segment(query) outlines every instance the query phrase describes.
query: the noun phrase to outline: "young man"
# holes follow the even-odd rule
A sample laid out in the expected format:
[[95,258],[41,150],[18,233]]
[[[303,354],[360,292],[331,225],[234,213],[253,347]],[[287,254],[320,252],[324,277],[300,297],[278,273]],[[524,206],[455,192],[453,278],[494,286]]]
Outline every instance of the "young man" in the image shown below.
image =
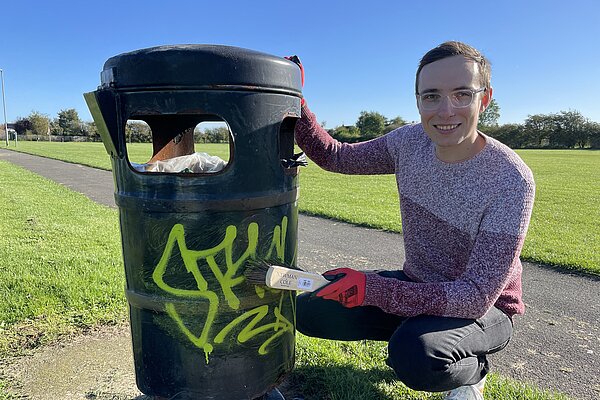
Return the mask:
[[422,123],[402,127],[371,141],[353,144],[340,143],[329,136],[303,101],[302,114],[295,131],[297,142],[310,158],[324,169],[347,174],[395,174],[399,192],[406,260],[402,270],[365,272],[342,268],[326,272],[338,278],[316,293],[300,295],[297,302],[297,329],[306,335],[339,340],[384,340],[389,342],[387,362],[402,382],[412,389],[436,392],[447,391],[447,399],[483,399],[483,389],[489,368],[487,355],[503,349],[512,337],[512,316],[524,313],[521,289],[521,265],[519,257],[531,215],[534,195],[534,183],[531,171],[511,149],[477,130],[478,117],[490,103],[492,96],[489,61],[475,49],[461,42],[446,42],[431,50],[422,58],[416,76],[416,99]]

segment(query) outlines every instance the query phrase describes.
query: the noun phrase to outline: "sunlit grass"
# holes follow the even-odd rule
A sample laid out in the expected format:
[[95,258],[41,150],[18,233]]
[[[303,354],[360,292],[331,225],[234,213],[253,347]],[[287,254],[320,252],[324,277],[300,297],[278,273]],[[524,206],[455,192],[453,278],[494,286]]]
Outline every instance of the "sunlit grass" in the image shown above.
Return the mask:
[[86,197],[6,162],[0,162],[0,234],[0,293],[2,297],[0,304],[0,356],[44,343],[79,326],[112,323],[123,320],[126,314],[123,286],[124,274],[121,262],[117,213],[109,208],[93,203]]
[[582,150],[521,150],[517,152],[533,171],[537,187],[534,210],[525,246],[522,254],[523,258],[533,261],[561,266],[573,269],[582,269],[600,275],[600,151]]
[[[324,340],[298,335],[297,358],[292,380],[306,400],[324,400],[328,399],[351,400],[401,400],[442,399],[442,395],[438,393],[417,392],[409,389],[395,378],[393,371],[384,363],[387,355],[386,343],[369,341],[345,342]],[[507,379],[493,373],[488,376],[485,393],[487,399],[506,400],[566,400],[566,396],[539,390],[532,386]]]

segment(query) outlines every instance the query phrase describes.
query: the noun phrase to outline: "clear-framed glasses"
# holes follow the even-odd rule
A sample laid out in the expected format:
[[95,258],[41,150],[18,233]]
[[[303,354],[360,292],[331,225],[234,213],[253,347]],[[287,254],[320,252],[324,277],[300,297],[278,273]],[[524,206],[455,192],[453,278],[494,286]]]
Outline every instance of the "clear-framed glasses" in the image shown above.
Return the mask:
[[417,95],[420,107],[424,110],[430,111],[438,109],[444,97],[448,97],[452,106],[455,108],[465,108],[471,105],[476,94],[485,91],[486,87],[478,89],[461,89],[450,92],[447,96],[436,92],[429,92]]

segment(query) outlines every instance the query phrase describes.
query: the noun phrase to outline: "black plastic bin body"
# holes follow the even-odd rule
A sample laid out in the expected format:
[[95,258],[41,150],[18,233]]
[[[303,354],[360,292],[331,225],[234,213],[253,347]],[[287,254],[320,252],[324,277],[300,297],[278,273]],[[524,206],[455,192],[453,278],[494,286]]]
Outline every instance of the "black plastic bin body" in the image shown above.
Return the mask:
[[[105,63],[100,87],[85,96],[106,148],[111,156],[118,204],[137,384],[144,394],[180,399],[254,399],[282,380],[293,367],[295,339],[295,293],[250,285],[242,278],[247,259],[260,258],[291,266],[295,266],[297,243],[297,168],[285,168],[280,161],[293,155],[293,128],[300,114],[301,83],[299,70],[296,65],[282,58],[239,48],[208,45],[186,45],[151,48],[115,56]],[[210,174],[190,174],[142,173],[134,171],[126,157],[125,128],[127,120],[146,120],[152,129],[154,142],[171,140],[177,132],[190,132],[199,122],[217,120],[226,121],[231,131],[229,164],[221,172]]]

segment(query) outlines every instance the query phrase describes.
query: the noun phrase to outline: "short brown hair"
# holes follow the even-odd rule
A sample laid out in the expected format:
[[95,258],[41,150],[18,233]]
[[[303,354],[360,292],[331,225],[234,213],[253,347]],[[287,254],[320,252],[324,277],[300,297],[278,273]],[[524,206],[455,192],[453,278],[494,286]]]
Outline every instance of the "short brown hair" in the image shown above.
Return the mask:
[[489,89],[491,85],[491,66],[489,60],[476,49],[464,43],[456,41],[448,41],[437,46],[426,53],[421,59],[416,73],[415,88],[415,93],[418,94],[418,81],[419,75],[424,66],[439,60],[454,56],[460,55],[479,64],[480,81],[482,86]]

